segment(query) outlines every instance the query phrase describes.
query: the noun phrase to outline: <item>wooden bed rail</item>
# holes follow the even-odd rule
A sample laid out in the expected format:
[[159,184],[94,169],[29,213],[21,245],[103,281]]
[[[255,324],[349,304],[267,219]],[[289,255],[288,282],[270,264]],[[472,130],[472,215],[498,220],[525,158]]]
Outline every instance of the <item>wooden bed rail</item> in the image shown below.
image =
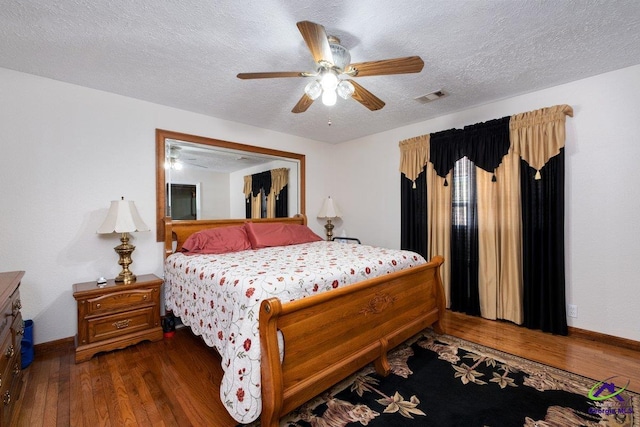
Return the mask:
[[[383,376],[391,373],[387,357],[388,351],[429,326],[442,333],[439,323],[445,309],[445,298],[439,271],[444,259],[438,255],[428,263],[406,270],[379,277],[311,297],[283,304],[278,298],[272,298],[262,302],[259,323],[261,347],[262,403],[261,426],[277,427],[279,418],[371,362],[375,363],[376,371]],[[279,356],[278,331],[284,340],[284,357],[282,363]]]

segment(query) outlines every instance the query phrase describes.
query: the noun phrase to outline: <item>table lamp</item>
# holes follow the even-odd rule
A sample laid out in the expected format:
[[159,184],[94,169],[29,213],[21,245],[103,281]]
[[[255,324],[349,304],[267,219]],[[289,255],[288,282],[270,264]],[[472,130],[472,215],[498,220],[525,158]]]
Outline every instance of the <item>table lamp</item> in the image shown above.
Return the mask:
[[327,241],[331,241],[333,237],[333,232],[334,226],[331,222],[333,218],[340,218],[342,214],[339,209],[337,205],[330,196],[329,196],[324,202],[320,211],[317,217],[323,219],[327,219],[327,223],[325,226],[326,231]]
[[136,282],[136,276],[129,270],[129,266],[132,262],[131,255],[135,248],[135,246],[129,244],[129,238],[128,233],[138,231],[149,231],[149,229],[143,221],[140,216],[133,201],[125,201],[123,196],[121,200],[112,201],[106,218],[100,227],[98,228],[97,233],[102,234],[121,233],[121,244],[113,248],[119,255],[119,260],[118,264],[123,268],[120,273],[115,279],[117,284],[126,284]]

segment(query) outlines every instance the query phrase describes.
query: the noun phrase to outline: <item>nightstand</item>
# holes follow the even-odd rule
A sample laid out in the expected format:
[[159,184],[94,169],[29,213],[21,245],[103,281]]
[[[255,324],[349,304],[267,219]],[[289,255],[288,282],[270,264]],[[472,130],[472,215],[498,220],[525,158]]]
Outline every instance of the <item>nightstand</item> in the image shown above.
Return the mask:
[[154,275],[139,275],[135,283],[127,284],[118,284],[112,279],[107,281],[106,286],[98,287],[96,281],[73,284],[73,296],[77,302],[78,324],[78,333],[76,337],[76,344],[75,363],[88,360],[99,352],[121,349],[145,340],[156,341],[163,339],[163,332],[160,322],[160,290],[163,280]]

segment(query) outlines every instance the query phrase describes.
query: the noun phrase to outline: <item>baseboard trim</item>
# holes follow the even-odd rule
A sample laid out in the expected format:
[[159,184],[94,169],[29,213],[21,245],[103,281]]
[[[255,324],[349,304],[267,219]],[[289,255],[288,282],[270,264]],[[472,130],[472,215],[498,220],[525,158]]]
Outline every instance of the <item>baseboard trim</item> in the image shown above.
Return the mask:
[[[568,335],[574,338],[578,338],[615,346],[628,349],[635,351],[640,351],[640,342],[633,340],[614,336],[592,331],[582,329],[574,327],[568,327]],[[64,350],[75,348],[75,337],[69,337],[53,341],[37,344],[33,347],[35,352],[45,352],[57,350]],[[175,329],[186,327],[181,323]]]
[[34,345],[34,352],[37,354],[41,352],[44,353],[54,351],[73,349],[75,346],[75,337],[69,337],[53,341],[37,344]]
[[568,327],[568,335],[572,337],[584,339],[601,343],[611,345],[636,351],[640,351],[640,342],[633,340],[614,336],[573,327]]

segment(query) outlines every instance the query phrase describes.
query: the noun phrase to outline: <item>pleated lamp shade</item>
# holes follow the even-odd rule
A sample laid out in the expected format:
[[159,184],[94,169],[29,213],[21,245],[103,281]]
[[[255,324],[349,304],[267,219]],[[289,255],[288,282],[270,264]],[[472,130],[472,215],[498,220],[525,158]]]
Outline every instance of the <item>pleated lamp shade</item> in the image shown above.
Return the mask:
[[317,217],[320,218],[341,218],[342,214],[339,208],[335,202],[329,196],[324,202],[320,211]]
[[106,218],[100,227],[98,228],[97,233],[101,234],[114,233],[126,233],[138,231],[149,231],[149,229],[140,216],[133,201],[117,200],[112,201]]

